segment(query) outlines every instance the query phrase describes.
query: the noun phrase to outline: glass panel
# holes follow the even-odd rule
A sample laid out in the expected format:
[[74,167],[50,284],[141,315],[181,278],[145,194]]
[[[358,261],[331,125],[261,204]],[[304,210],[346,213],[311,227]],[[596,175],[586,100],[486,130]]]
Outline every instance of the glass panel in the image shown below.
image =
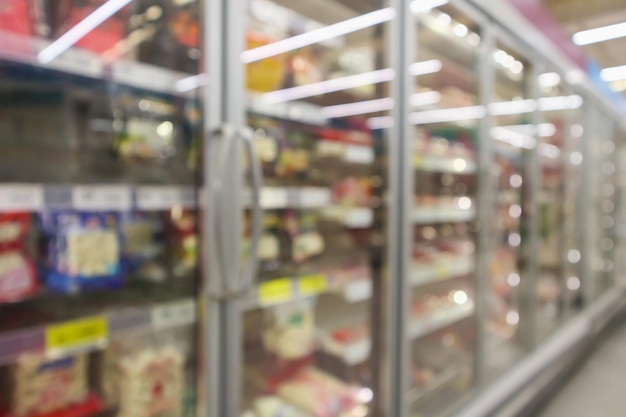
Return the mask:
[[615,243],[614,225],[615,221],[615,201],[614,196],[616,167],[615,162],[616,148],[613,138],[614,131],[612,121],[605,114],[598,114],[597,132],[592,143],[592,150],[594,154],[594,161],[597,167],[595,178],[596,182],[594,188],[593,197],[595,204],[592,220],[596,231],[592,266],[595,280],[593,284],[595,298],[599,297],[613,287],[613,281],[614,259],[613,255]]
[[199,282],[196,187],[199,176],[200,102],[190,83],[199,78],[200,4],[195,1],[64,0],[52,2],[5,0],[0,7],[0,277],[0,380],[0,409],[8,415],[98,415],[102,412],[128,416],[150,415],[177,416],[195,414],[197,369],[196,295]]
[[577,219],[577,197],[580,191],[580,173],[578,168],[583,159],[579,149],[579,139],[582,134],[579,109],[582,105],[582,98],[574,94],[564,86],[558,74],[554,72],[547,72],[539,75],[537,80],[541,94],[538,103],[541,114],[541,122],[537,127],[538,145],[537,150],[541,168],[541,190],[538,197],[539,235],[539,278],[536,291],[537,323],[538,338],[542,339],[554,330],[570,311],[580,307],[581,302],[580,295],[581,284],[579,269],[581,258],[581,249],[578,239],[579,229]]
[[[247,416],[289,415],[308,416],[363,416],[374,409],[377,399],[378,351],[381,338],[373,339],[370,334],[382,335],[379,309],[381,292],[382,217],[384,177],[382,130],[372,131],[389,124],[388,112],[393,106],[387,86],[394,72],[386,66],[385,23],[393,18],[393,12],[380,0],[354,1],[298,2],[253,0],[248,3],[247,48],[242,57],[246,64],[248,108],[248,123],[254,132],[254,145],[264,173],[261,201],[264,211],[257,283],[245,305],[242,341],[244,349],[242,412]],[[247,225],[252,222],[246,212]]]
[[477,25],[453,7],[448,6],[430,10],[421,10],[415,5],[416,16],[417,60],[409,69],[415,78],[415,88],[411,98],[411,121],[415,126],[413,141],[414,194],[411,217],[413,224],[413,260],[408,278],[411,289],[410,314],[407,331],[411,346],[410,392],[408,396],[411,415],[441,415],[452,407],[473,382],[475,323],[474,313],[476,250],[476,181],[479,120],[486,110],[479,104],[479,85],[478,74],[481,40]]
[[[614,187],[609,186],[605,186],[604,195],[608,197],[612,195],[616,203],[616,215],[614,218],[615,223],[614,227],[616,238],[616,248],[614,252],[615,274],[618,286],[622,284],[626,278],[626,258],[622,255],[626,249],[626,145],[625,147],[626,132],[622,126],[618,126],[615,133],[615,138],[614,142],[617,146],[616,153],[616,160],[617,172]],[[607,220],[606,226],[610,226],[610,221]]]
[[492,122],[491,137],[495,163],[491,169],[495,194],[495,219],[490,225],[493,242],[491,244],[489,284],[490,288],[488,320],[486,326],[485,356],[487,377],[491,378],[512,366],[521,355],[531,336],[522,329],[530,326],[530,316],[520,308],[530,292],[526,268],[527,262],[527,215],[529,207],[530,180],[528,166],[532,149],[537,145],[533,134],[532,117],[535,102],[530,97],[530,64],[512,49],[498,43],[493,54],[495,73],[494,95],[490,107]]

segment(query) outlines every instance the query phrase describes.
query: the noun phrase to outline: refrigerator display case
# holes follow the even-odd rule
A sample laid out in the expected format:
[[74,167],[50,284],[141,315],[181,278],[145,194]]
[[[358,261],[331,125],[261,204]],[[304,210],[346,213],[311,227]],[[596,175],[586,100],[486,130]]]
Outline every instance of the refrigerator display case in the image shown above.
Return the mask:
[[414,89],[410,97],[409,122],[413,125],[412,152],[413,182],[411,259],[408,276],[409,306],[406,335],[410,342],[409,357],[409,391],[407,401],[411,415],[431,415],[442,410],[472,386],[474,365],[476,328],[475,312],[477,247],[476,237],[477,191],[477,149],[479,142],[480,99],[479,94],[480,30],[477,24],[457,9],[448,5],[432,9],[414,3],[417,62],[408,69],[414,78]]
[[469,1],[321,0],[306,3],[281,0],[63,0],[56,2],[5,0],[0,3],[0,417],[184,416],[231,417],[392,417],[449,415],[462,401],[490,391],[490,383],[528,364],[568,323],[596,307],[606,294],[618,294],[623,283],[620,249],[624,244],[624,127],[615,110],[589,92],[587,84],[570,84],[561,67],[522,43]]
[[[172,416],[195,415],[199,372],[197,306],[200,284],[199,222],[201,217],[196,191],[202,177],[200,168],[201,106],[197,93],[183,94],[177,84],[199,72],[197,3],[169,1],[155,2],[140,1],[107,3],[96,1],[31,2],[7,1],[0,7],[0,137],[0,325],[0,416]],[[167,58],[173,47],[187,59]],[[79,34],[79,25],[90,30]]]
[[[257,161],[244,160],[244,168],[252,171],[257,163],[263,176],[259,199],[263,222],[258,243],[258,271],[250,292],[243,301],[241,342],[243,350],[241,377],[241,411],[245,416],[266,417],[281,415],[306,416],[375,416],[373,400],[378,396],[376,344],[374,337],[382,332],[375,297],[381,296],[381,257],[384,249],[382,215],[384,177],[382,131],[373,132],[369,120],[384,120],[392,106],[387,84],[392,79],[384,48],[385,22],[390,19],[390,11],[381,0],[360,2],[330,1],[324,9],[291,2],[252,0],[246,10],[246,49],[241,57],[245,65],[245,117]],[[244,252],[252,250],[255,209],[251,206],[243,215]],[[346,36],[328,37],[322,34],[333,26],[347,30]],[[293,39],[300,39],[302,43],[292,47]],[[248,178],[249,187],[255,187],[253,178]]]

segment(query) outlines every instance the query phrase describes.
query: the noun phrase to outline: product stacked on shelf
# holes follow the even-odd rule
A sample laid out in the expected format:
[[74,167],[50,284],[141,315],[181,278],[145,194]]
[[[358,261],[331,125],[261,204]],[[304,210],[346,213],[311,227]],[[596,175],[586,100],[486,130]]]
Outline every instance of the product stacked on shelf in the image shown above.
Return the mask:
[[0,6],[0,85],[0,154],[0,392],[0,415],[4,417],[87,417],[98,415],[179,417],[193,414],[197,368],[195,347],[196,293],[199,257],[197,197],[199,108],[197,97],[175,88],[177,82],[199,70],[197,2],[135,1],[120,6],[112,15],[54,56],[58,39],[101,10],[103,0],[46,2],[9,0]]
[[[381,52],[376,45],[376,35],[370,27],[349,36],[328,40],[264,58],[256,58],[253,53],[272,43],[331,23],[338,17],[294,3],[287,7],[265,0],[256,0],[250,3],[247,40],[250,56],[244,55],[248,93],[248,125],[254,130],[254,146],[262,167],[266,192],[260,199],[264,210],[263,231],[260,242],[258,284],[247,303],[244,315],[244,367],[243,416],[274,417],[281,415],[316,417],[335,416],[364,416],[369,412],[374,393],[371,323],[370,317],[373,293],[372,236],[377,233],[374,213],[381,208],[383,179],[376,173],[381,161],[376,152],[377,141],[363,116],[350,114],[350,103],[379,98],[379,94],[369,82],[356,85],[348,80],[376,68]],[[357,17],[369,8],[376,9],[375,1],[356,6],[335,2],[331,10],[342,9],[351,17]]]

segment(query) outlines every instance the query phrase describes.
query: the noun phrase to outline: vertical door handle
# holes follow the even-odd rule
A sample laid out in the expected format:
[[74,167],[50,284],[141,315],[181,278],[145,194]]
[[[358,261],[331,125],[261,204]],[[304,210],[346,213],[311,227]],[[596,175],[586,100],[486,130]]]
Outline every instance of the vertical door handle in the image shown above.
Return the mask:
[[238,135],[243,142],[246,154],[250,163],[251,175],[251,220],[250,243],[248,261],[246,267],[241,274],[242,290],[246,291],[251,288],[256,279],[258,266],[258,250],[262,232],[263,210],[261,203],[261,191],[263,184],[263,174],[261,165],[254,150],[253,133],[250,128],[245,127],[239,130]]
[[228,174],[229,162],[232,157],[232,150],[235,140],[236,131],[232,126],[225,124],[214,130],[213,136],[219,141],[217,151],[217,166],[215,171],[215,175],[210,184],[209,191],[213,197],[210,201],[213,205],[211,212],[213,214],[212,218],[207,220],[212,222],[213,234],[213,247],[215,250],[215,258],[217,269],[219,272],[221,280],[219,287],[218,293],[223,293],[226,289],[226,280],[232,275],[233,271],[229,271],[227,259],[224,250],[224,245],[221,244],[223,235],[224,234],[222,221],[225,208],[223,206],[225,199],[223,198],[224,188],[224,179]]

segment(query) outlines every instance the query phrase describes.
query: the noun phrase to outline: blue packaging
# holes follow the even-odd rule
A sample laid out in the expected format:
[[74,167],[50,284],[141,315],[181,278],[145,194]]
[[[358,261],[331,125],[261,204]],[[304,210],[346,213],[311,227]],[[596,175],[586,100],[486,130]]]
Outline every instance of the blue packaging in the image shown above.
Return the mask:
[[119,214],[110,212],[51,211],[40,214],[45,256],[42,275],[45,279],[46,284],[51,290],[67,293],[72,293],[109,288],[120,288],[123,284],[123,279],[121,257],[121,244],[119,224]]
[[137,272],[145,265],[156,258],[163,250],[162,244],[158,243],[158,236],[162,231],[162,225],[159,217],[155,213],[135,212],[124,212],[120,213],[120,230],[123,245],[122,250],[122,262],[124,271],[130,274]]

